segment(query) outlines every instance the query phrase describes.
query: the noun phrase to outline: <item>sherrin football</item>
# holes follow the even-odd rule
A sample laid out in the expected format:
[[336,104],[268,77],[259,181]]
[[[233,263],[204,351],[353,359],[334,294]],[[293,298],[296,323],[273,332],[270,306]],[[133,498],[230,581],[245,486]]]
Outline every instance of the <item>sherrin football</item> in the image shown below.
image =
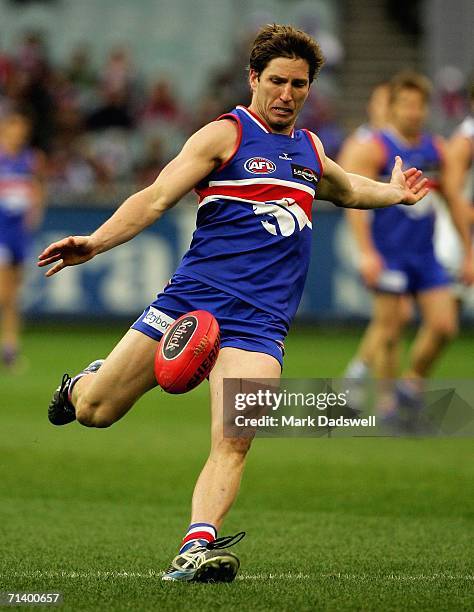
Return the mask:
[[212,314],[203,310],[198,310],[186,314],[177,319],[167,330],[163,336],[155,354],[155,376],[158,383],[167,393],[177,394],[188,392],[201,383],[210,373],[217,359],[220,347],[220,332],[218,322]]

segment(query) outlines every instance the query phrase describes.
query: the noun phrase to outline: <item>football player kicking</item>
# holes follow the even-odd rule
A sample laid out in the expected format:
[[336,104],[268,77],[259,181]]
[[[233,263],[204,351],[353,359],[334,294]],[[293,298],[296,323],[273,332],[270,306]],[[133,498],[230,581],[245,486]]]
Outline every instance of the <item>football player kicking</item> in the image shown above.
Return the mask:
[[191,245],[168,286],[135,322],[104,362],[96,361],[72,379],[65,374],[49,406],[49,420],[58,426],[76,420],[88,427],[108,427],[123,416],[143,394],[156,386],[153,359],[165,325],[188,311],[204,309],[215,315],[221,330],[221,351],[209,378],[212,421],[212,437],[209,457],[197,480],[192,501],[191,524],[169,569],[162,579],[181,581],[233,581],[239,567],[238,558],[224,548],[236,542],[231,538],[217,538],[217,532],[236,497],[251,439],[247,438],[225,438],[223,434],[223,378],[280,378],[284,340],[302,294],[310,256],[312,203],[316,195],[343,207],[362,208],[384,207],[400,203],[413,205],[427,193],[426,181],[415,168],[402,172],[402,160],[397,157],[389,185],[347,173],[326,156],[317,135],[293,128],[323,59],[319,46],[308,34],[285,25],[268,25],[259,32],[251,49],[249,79],[252,96],[250,107],[240,106],[199,130],[187,142],[177,157],[168,164],[153,184],[128,198],[118,210],[90,236],[70,236],[48,246],[39,257],[39,266],[50,266],[45,276],[52,276],[67,266],[81,264],[137,235],[194,188],[199,198],[197,225]]

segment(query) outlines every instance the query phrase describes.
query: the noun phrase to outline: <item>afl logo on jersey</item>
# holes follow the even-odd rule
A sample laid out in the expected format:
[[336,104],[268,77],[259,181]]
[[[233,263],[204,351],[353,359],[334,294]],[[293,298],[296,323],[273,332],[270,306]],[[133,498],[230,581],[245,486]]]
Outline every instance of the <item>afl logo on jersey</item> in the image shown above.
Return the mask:
[[245,170],[253,174],[269,174],[275,172],[276,168],[276,164],[270,160],[262,157],[254,157],[247,160],[244,165]]

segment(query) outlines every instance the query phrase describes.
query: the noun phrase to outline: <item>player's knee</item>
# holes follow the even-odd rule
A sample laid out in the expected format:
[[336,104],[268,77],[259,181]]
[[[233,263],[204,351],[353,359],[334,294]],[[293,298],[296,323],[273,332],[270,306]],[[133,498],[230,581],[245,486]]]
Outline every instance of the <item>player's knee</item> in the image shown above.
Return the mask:
[[458,333],[458,326],[456,320],[447,318],[445,319],[441,319],[432,323],[431,326],[432,333],[437,336],[440,340],[444,342],[448,342],[454,339]]
[[384,349],[388,350],[392,349],[396,346],[399,341],[400,337],[400,327],[397,325],[387,325],[380,333],[380,342]]

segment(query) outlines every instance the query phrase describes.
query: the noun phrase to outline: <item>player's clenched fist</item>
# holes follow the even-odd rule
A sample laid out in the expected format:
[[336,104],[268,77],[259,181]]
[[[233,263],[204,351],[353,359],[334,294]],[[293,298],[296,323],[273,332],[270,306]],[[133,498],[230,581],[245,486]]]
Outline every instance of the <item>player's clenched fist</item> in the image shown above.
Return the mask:
[[93,258],[96,254],[91,236],[69,236],[48,246],[38,257],[38,266],[43,267],[54,263],[55,265],[50,268],[46,271],[45,276],[49,277],[60,271],[65,267],[81,264]]

